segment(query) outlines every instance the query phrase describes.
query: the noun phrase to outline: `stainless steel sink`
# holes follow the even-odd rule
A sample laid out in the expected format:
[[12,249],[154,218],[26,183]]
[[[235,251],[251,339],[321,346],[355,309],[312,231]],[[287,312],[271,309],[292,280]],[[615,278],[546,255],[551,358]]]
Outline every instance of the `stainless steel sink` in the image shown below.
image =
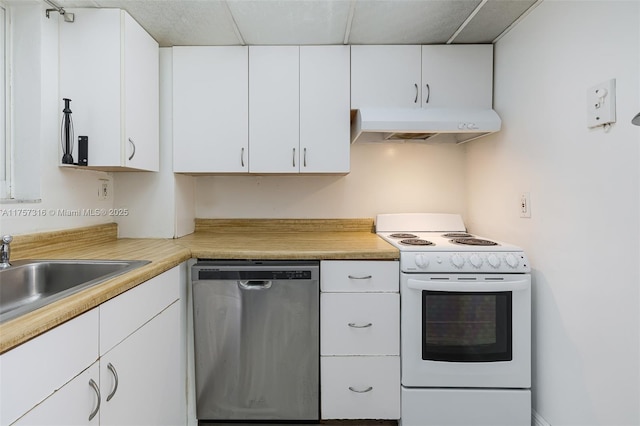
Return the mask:
[[91,260],[23,260],[13,262],[11,267],[0,270],[0,323],[12,319],[87,288],[149,263],[149,261]]

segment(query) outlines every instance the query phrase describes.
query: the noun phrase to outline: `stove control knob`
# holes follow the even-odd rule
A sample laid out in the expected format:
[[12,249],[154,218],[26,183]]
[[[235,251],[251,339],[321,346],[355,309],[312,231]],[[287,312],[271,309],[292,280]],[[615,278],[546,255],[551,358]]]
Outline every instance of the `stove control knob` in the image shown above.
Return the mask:
[[472,266],[476,268],[480,268],[481,267],[483,263],[483,259],[477,254],[472,254],[469,259],[470,262]]
[[415,257],[415,263],[419,268],[423,269],[427,268],[429,264],[429,260],[425,255],[421,254],[417,254]]
[[506,261],[508,265],[512,268],[514,268],[518,267],[519,263],[519,261],[518,257],[511,253],[506,256]]
[[463,267],[465,262],[463,257],[461,255],[457,254],[453,254],[450,259],[453,266],[457,268],[461,268]]
[[494,254],[490,254],[487,259],[489,264],[494,268],[498,268],[500,266],[501,262],[500,258]]

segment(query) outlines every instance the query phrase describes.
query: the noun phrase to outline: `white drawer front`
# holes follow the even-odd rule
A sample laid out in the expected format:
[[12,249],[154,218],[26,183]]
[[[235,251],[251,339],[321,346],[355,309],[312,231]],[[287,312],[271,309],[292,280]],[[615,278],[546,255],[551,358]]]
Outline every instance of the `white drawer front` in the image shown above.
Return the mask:
[[396,356],[384,357],[354,357],[321,357],[321,419],[398,419],[400,415],[400,358]]
[[400,297],[398,293],[321,293],[321,355],[399,355],[400,313]]
[[104,354],[175,301],[180,298],[180,267],[175,267],[155,277],[100,305],[100,355]]
[[320,274],[321,282],[321,291],[326,292],[399,292],[399,261],[322,261]]

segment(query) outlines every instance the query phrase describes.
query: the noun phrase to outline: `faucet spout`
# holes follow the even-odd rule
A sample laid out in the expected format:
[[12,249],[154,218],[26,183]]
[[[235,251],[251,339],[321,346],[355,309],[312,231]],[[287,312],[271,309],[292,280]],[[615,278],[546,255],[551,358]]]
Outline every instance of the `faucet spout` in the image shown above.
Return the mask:
[[11,266],[10,261],[10,244],[14,238],[10,235],[4,235],[2,238],[2,243],[0,246],[0,269],[4,269]]

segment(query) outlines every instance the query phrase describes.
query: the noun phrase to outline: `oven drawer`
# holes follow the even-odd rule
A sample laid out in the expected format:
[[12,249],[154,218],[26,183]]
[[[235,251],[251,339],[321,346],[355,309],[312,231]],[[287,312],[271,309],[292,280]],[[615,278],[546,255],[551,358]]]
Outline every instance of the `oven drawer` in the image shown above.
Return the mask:
[[396,356],[363,356],[333,357],[323,356],[321,360],[321,419],[398,419],[400,415],[400,358]]
[[396,293],[321,293],[321,355],[399,355],[400,336],[400,296]]
[[399,261],[321,261],[321,291],[326,292],[399,292]]

